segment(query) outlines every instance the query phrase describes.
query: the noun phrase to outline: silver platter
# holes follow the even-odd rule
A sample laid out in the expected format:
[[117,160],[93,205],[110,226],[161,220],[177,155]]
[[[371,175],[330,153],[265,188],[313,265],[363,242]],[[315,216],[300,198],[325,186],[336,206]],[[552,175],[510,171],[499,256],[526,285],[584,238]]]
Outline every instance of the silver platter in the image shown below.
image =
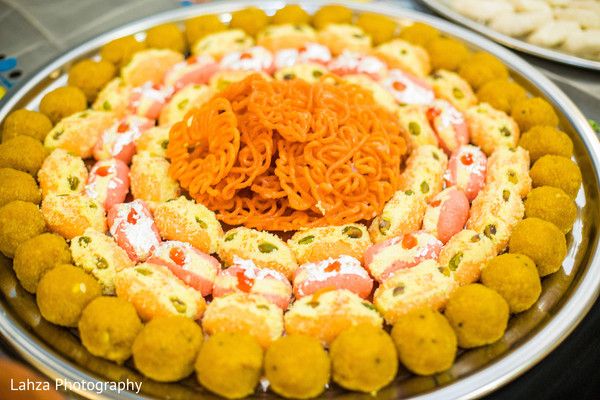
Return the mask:
[[530,54],[542,58],[577,67],[600,71],[600,61],[597,61],[576,56],[559,50],[538,46],[510,36],[501,33],[490,28],[483,24],[464,16],[451,8],[445,0],[419,0],[439,14],[455,22],[462,24],[470,29],[482,34],[499,43],[510,48]]
[[[461,353],[450,370],[432,377],[416,377],[402,371],[395,381],[377,394],[377,398],[388,400],[401,398],[458,399],[479,397],[496,389],[522,374],[542,359],[564,340],[583,318],[598,297],[600,286],[600,254],[598,250],[600,235],[599,201],[600,197],[600,144],[586,119],[566,95],[536,69],[507,49],[466,29],[434,17],[388,4],[365,4],[338,0],[358,13],[368,11],[389,15],[403,24],[420,21],[433,25],[446,34],[466,42],[472,49],[488,51],[503,61],[511,71],[512,77],[534,95],[543,97],[553,104],[561,120],[561,129],[569,134],[575,145],[575,158],[583,173],[584,185],[577,198],[579,214],[573,230],[567,237],[569,252],[560,271],[544,279],[542,297],[531,309],[511,319],[505,336],[495,344]],[[10,260],[0,256],[0,333],[29,362],[53,379],[67,379],[74,382],[86,381],[92,385],[107,381],[130,380],[143,381],[142,393],[138,395],[131,392],[119,393],[109,390],[99,393],[92,390],[76,389],[77,394],[93,399],[132,399],[153,398],[194,399],[217,398],[200,388],[193,377],[174,384],[163,384],[144,379],[128,364],[120,366],[93,356],[84,349],[74,332],[50,324],[41,317],[34,298],[20,287],[12,271]],[[74,48],[42,68],[14,90],[0,102],[0,121],[14,109],[24,107],[36,109],[41,95],[52,88],[65,83],[69,66],[80,59],[95,56],[104,43],[121,36],[140,33],[153,26],[170,21],[181,21],[200,14],[218,14],[227,21],[230,12],[251,5],[258,5],[270,14],[284,5],[284,1],[267,0],[259,2],[246,1],[217,2],[165,12],[130,24],[100,36]],[[346,392],[334,386],[324,393],[323,398],[361,399],[364,395]],[[307,11],[312,12],[329,1],[301,1]],[[271,393],[256,392],[255,398],[267,399],[278,398]]]

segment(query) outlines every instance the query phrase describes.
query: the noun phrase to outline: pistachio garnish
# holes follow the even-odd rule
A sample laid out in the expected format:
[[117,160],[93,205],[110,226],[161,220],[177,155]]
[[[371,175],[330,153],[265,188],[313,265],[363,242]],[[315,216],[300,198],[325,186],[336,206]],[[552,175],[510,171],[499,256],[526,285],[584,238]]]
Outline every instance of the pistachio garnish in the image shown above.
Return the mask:
[[411,121],[408,125],[408,129],[411,134],[415,136],[418,136],[421,132],[421,128],[419,124],[417,122]]
[[392,296],[397,296],[403,294],[405,290],[405,285],[401,283],[396,287],[394,288],[392,294],[394,295]]
[[495,225],[493,224],[488,224],[484,229],[484,235],[491,239],[497,232],[497,229]]
[[207,222],[205,222],[197,216],[196,215],[195,220],[199,226],[203,229],[206,229],[208,227],[206,223]]
[[82,236],[78,238],[78,244],[83,247],[86,247],[90,242],[91,244],[91,238],[87,236]]
[[451,271],[456,271],[463,257],[463,253],[461,252],[457,252],[450,260],[448,265]]
[[96,267],[99,269],[107,269],[109,266],[108,262],[105,258],[100,256],[96,256]]
[[176,310],[177,312],[182,314],[186,312],[187,308],[187,306],[182,300],[177,297],[170,297],[169,299]]
[[380,219],[378,226],[379,232],[384,235],[387,233],[391,226],[391,222],[387,219],[383,218]]
[[355,226],[347,226],[343,229],[342,233],[351,238],[357,239],[362,237],[363,234],[361,229]]
[[298,241],[298,244],[305,245],[305,244],[309,244],[313,242],[315,237],[314,235],[308,235]]
[[263,242],[258,245],[258,248],[261,253],[270,253],[278,249],[278,247],[271,243],[267,242]]
[[77,190],[78,187],[80,182],[79,178],[74,176],[68,176],[67,179],[69,186],[70,190],[74,191]]

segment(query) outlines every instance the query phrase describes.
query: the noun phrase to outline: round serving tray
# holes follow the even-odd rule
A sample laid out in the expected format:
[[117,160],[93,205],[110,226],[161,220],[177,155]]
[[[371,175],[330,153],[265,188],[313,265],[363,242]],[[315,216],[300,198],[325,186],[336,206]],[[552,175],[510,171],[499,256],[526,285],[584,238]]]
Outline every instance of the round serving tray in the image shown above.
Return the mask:
[[451,20],[459,23],[477,32],[482,34],[499,43],[510,48],[543,58],[572,66],[595,70],[600,70],[600,61],[593,60],[580,57],[554,49],[538,46],[510,36],[501,33],[490,28],[483,24],[464,16],[451,8],[448,4],[446,0],[420,0],[430,8],[439,14]]
[[[586,119],[571,101],[555,85],[529,64],[508,50],[472,32],[448,22],[389,4],[362,4],[337,0],[359,13],[365,11],[382,13],[397,19],[402,24],[419,21],[433,25],[446,34],[464,41],[473,49],[485,50],[500,58],[510,70],[513,78],[535,95],[544,97],[553,104],[561,119],[561,128],[573,138],[576,159],[583,173],[584,185],[577,198],[579,214],[573,230],[567,237],[569,249],[562,270],[543,280],[543,292],[538,302],[529,310],[511,318],[506,334],[497,343],[459,354],[453,367],[444,373],[429,377],[416,377],[402,371],[394,382],[376,395],[381,399],[414,398],[443,399],[471,398],[484,395],[519,376],[553,350],[579,323],[597,298],[600,287],[600,254],[598,250],[600,226],[599,207],[600,189],[600,145]],[[34,298],[20,287],[12,271],[10,260],[0,257],[0,333],[29,362],[53,379],[65,379],[75,383],[87,382],[88,387],[72,386],[74,391],[86,397],[96,399],[133,399],[150,398],[195,399],[216,398],[196,384],[194,377],[172,384],[162,384],[143,378],[127,363],[121,366],[93,356],[81,345],[74,331],[52,325],[41,317]],[[132,23],[82,44],[56,59],[25,80],[0,103],[0,121],[14,109],[24,107],[36,109],[43,93],[66,82],[66,73],[70,65],[82,58],[95,56],[104,43],[121,36],[140,33],[153,26],[170,21],[180,21],[202,14],[220,14],[224,21],[230,18],[229,12],[252,5],[258,5],[270,14],[284,5],[283,1],[268,0],[259,2],[239,1],[216,2],[167,12]],[[104,381],[124,381],[143,381],[142,393],[118,392],[110,386],[101,386]],[[349,393],[334,386],[324,393],[323,398],[365,398],[362,394]],[[330,1],[301,1],[302,6],[311,12]],[[278,398],[274,394],[258,391],[255,398]]]

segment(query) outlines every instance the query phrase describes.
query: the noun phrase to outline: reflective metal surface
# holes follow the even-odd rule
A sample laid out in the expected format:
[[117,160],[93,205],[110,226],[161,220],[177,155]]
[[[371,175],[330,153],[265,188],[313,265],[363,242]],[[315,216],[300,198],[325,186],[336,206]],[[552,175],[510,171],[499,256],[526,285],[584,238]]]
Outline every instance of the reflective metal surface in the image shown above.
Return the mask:
[[576,56],[559,50],[538,46],[496,31],[483,24],[462,15],[450,7],[445,0],[419,0],[439,14],[449,19],[459,23],[500,43],[508,47],[550,60],[555,61],[573,66],[596,70],[600,70],[600,61],[597,61]]
[[[520,375],[550,352],[573,330],[597,298],[600,285],[600,256],[598,252],[600,220],[599,215],[600,145],[585,118],[576,107],[555,85],[529,64],[508,50],[463,28],[436,18],[388,4],[362,4],[347,2],[358,13],[365,11],[384,13],[398,19],[402,24],[415,19],[431,24],[447,34],[463,40],[473,48],[491,52],[505,62],[515,79],[533,94],[544,97],[553,104],[561,118],[561,127],[574,141],[576,159],[584,176],[584,188],[577,197],[579,213],[573,232],[568,235],[569,252],[561,270],[543,281],[543,295],[533,308],[511,319],[505,336],[496,344],[461,353],[450,371],[431,377],[415,377],[403,370],[392,384],[378,393],[380,399],[410,398],[453,399],[477,397],[489,392]],[[90,398],[132,399],[147,398],[197,399],[214,397],[197,385],[193,376],[177,384],[161,384],[144,379],[128,364],[121,366],[92,356],[81,345],[75,332],[49,324],[41,318],[33,297],[20,287],[12,271],[10,260],[0,257],[0,333],[29,361],[52,378],[67,378],[72,381],[143,380],[142,394],[107,392],[100,394],[88,391],[79,393]],[[36,108],[42,93],[65,82],[69,65],[84,57],[94,56],[102,44],[117,37],[137,33],[161,23],[182,20],[202,13],[219,13],[226,21],[231,11],[256,3],[248,1],[214,3],[167,12],[129,25],[101,36],[73,49],[43,68],[13,91],[0,105],[0,121],[12,110],[21,107]],[[372,396],[346,392],[334,386],[324,394],[322,398],[366,399]],[[260,6],[270,13],[284,5],[284,1],[261,1]],[[303,5],[311,12],[330,1],[302,1]],[[258,392],[256,398],[276,398],[274,394]]]

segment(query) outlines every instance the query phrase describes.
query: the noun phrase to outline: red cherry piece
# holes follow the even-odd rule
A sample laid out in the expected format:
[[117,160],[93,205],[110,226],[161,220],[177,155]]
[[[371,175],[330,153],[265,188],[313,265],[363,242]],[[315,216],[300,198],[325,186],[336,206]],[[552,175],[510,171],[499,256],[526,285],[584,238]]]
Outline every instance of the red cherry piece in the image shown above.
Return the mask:
[[117,130],[118,133],[123,133],[129,130],[129,124],[125,122],[123,122],[118,125]]
[[395,81],[392,86],[394,90],[399,91],[404,91],[406,88],[406,84],[405,86],[402,82],[396,81]]
[[330,264],[323,270],[326,272],[339,272],[341,267],[341,265],[339,261],[335,261]]
[[111,170],[111,167],[109,166],[102,166],[98,168],[97,168],[95,172],[96,175],[102,177],[104,177],[110,174]]
[[238,271],[236,275],[237,275],[238,285],[237,285],[240,290],[247,293],[251,290],[254,284],[254,280],[250,278],[249,278],[245,275],[244,271]]
[[431,121],[438,117],[441,113],[441,110],[438,109],[433,107],[430,107],[426,112],[428,120]]
[[137,222],[139,218],[139,217],[135,209],[132,208],[128,214],[127,218],[127,222],[133,225],[135,225]]
[[172,247],[169,252],[169,256],[171,260],[177,264],[177,265],[182,266],[185,264],[185,254],[183,250],[177,247]]
[[410,234],[405,234],[402,240],[402,247],[405,249],[411,249],[415,247],[418,243],[417,239],[412,235]]
[[467,153],[463,155],[462,155],[460,159],[462,164],[467,165],[467,166],[472,164],[473,162],[473,156],[471,153]]

